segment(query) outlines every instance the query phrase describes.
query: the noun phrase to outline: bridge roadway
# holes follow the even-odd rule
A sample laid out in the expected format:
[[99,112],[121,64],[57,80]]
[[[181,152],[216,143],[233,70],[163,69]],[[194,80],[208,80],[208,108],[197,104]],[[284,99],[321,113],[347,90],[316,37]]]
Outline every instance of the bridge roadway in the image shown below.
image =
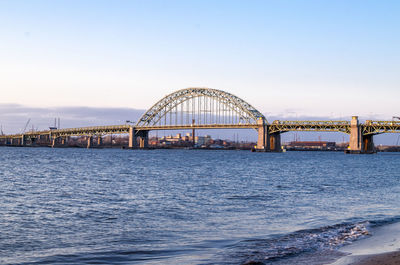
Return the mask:
[[257,149],[260,151],[274,151],[279,152],[281,148],[280,135],[285,132],[296,131],[342,132],[350,135],[350,143],[349,150],[355,153],[366,153],[374,151],[372,136],[377,134],[386,133],[400,133],[400,121],[367,121],[363,124],[359,123],[358,118],[354,115],[351,121],[283,121],[277,120],[269,124],[261,118],[256,124],[252,123],[234,124],[204,124],[170,125],[135,126],[127,125],[99,126],[49,130],[28,132],[22,134],[4,135],[0,135],[0,145],[25,146],[33,146],[40,140],[47,142],[49,146],[56,147],[58,143],[62,145],[66,144],[68,137],[75,136],[87,136],[88,142],[87,147],[91,147],[93,136],[97,136],[99,140],[98,144],[101,144],[101,137],[105,135],[118,134],[129,134],[129,148],[148,148],[148,132],[156,130],[177,130],[212,129],[254,129],[258,131],[258,136]]

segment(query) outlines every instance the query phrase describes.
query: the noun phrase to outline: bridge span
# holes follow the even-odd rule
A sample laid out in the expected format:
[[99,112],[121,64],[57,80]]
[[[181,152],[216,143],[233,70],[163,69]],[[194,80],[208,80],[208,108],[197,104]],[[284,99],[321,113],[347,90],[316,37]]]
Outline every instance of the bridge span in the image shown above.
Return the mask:
[[113,134],[129,134],[129,148],[148,148],[148,131],[161,130],[192,130],[194,139],[195,130],[202,129],[254,129],[259,134],[255,150],[269,152],[281,152],[281,134],[290,131],[304,131],[337,132],[349,134],[350,138],[348,152],[353,153],[374,153],[373,135],[385,133],[400,133],[400,121],[375,121],[369,120],[364,123],[360,123],[357,116],[353,116],[350,121],[284,121],[276,120],[269,123],[264,115],[247,102],[225,91],[207,88],[189,88],[176,91],[164,97],[145,112],[135,125],[126,125],[100,126],[36,131],[10,135],[0,135],[0,145],[25,146],[33,146],[41,140],[53,147],[65,145],[71,136],[87,136],[87,147],[91,147],[94,135],[101,146],[102,136]]

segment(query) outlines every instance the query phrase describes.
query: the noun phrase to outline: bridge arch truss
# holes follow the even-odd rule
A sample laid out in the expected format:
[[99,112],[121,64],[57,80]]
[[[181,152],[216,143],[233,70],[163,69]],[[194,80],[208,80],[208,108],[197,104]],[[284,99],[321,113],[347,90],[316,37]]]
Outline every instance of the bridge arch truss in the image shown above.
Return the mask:
[[205,125],[216,124],[225,125],[229,124],[234,125],[253,125],[257,124],[257,120],[261,119],[265,120],[264,116],[250,104],[236,96],[224,91],[210,88],[188,88],[179,90],[164,97],[143,114],[141,118],[137,121],[136,127],[168,126],[169,125],[190,125],[194,123],[197,125]]

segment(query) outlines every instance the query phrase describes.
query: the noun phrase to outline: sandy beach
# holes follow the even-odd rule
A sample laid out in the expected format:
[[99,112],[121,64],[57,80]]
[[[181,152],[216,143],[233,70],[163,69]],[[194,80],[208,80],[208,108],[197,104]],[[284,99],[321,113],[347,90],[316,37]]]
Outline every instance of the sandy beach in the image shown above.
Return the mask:
[[374,255],[369,255],[362,257],[360,257],[358,261],[355,262],[351,265],[399,265],[400,263],[400,250],[395,252],[386,253]]
[[394,223],[371,229],[371,235],[364,239],[358,241],[353,244],[341,248],[340,251],[347,254],[347,255],[330,265],[391,265],[395,264],[400,265],[400,223]]

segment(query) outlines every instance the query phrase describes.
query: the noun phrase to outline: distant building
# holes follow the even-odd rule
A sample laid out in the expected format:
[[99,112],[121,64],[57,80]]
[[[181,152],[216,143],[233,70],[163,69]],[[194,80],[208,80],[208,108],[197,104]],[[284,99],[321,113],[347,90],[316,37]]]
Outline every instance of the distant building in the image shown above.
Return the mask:
[[199,146],[205,146],[209,145],[209,144],[211,141],[211,137],[210,135],[206,135],[204,136],[196,136],[195,139],[195,143]]

